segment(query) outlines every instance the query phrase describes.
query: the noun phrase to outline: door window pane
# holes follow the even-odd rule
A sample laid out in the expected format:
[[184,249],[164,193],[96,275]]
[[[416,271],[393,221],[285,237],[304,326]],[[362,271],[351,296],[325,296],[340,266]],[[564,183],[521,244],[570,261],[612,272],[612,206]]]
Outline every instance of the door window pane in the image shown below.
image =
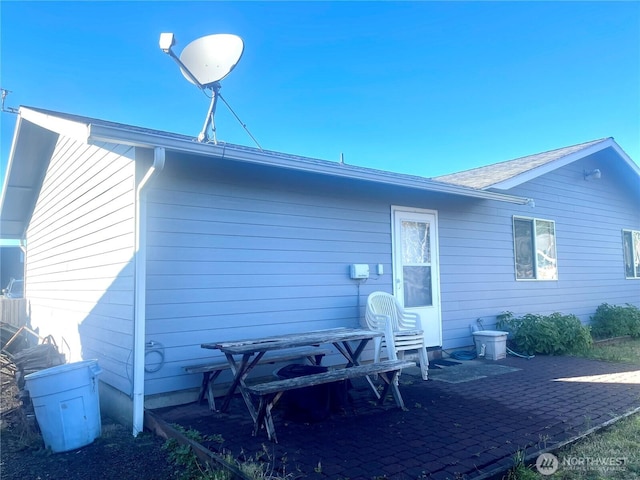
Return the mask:
[[402,221],[402,246],[403,264],[414,264],[431,263],[430,240],[430,227],[429,223],[406,221]]
[[432,306],[431,276],[431,266],[403,266],[404,292],[404,306],[409,308],[413,307]]

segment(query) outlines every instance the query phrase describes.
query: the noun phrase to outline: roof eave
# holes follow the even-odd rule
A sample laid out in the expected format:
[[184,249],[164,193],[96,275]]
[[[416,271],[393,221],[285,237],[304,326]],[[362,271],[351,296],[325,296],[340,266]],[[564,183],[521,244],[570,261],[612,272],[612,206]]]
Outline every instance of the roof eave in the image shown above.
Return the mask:
[[21,108],[17,119],[0,200],[0,238],[7,239],[24,239],[26,235],[27,221],[31,214],[35,205],[35,199],[47,167],[43,160],[49,161],[59,134],[49,129],[43,128],[37,123],[24,116],[25,111]]
[[17,118],[13,136],[8,161],[6,167],[5,176],[1,192],[0,193],[0,216],[5,202],[6,193],[9,185],[9,179],[15,153],[17,141],[21,130],[22,124],[22,117],[19,115]]
[[153,132],[140,132],[118,127],[95,124],[90,124],[88,142],[115,142],[138,147],[150,148],[160,146],[168,150],[206,156],[217,156],[225,159],[318,174],[404,187],[426,191],[512,203],[522,205],[531,204],[531,199],[505,194],[458,186],[421,178],[395,174],[388,172],[311,159],[304,157],[285,155],[227,144],[211,144],[171,137]]
[[20,117],[50,131],[75,139],[86,142],[87,140],[90,125],[84,122],[80,122],[71,120],[35,110],[25,107],[20,107],[19,112]]

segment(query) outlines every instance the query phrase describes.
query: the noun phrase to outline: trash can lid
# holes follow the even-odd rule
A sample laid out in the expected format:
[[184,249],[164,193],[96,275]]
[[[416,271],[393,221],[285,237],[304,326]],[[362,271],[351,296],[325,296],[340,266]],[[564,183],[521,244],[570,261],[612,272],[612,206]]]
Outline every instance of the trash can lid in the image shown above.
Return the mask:
[[48,376],[62,374],[83,368],[89,368],[96,375],[102,371],[98,365],[97,360],[85,360],[61,365],[45,369],[26,375],[24,380],[31,380]]
[[471,333],[475,336],[486,336],[493,337],[504,336],[509,334],[509,332],[503,331],[482,330],[480,331],[475,331]]

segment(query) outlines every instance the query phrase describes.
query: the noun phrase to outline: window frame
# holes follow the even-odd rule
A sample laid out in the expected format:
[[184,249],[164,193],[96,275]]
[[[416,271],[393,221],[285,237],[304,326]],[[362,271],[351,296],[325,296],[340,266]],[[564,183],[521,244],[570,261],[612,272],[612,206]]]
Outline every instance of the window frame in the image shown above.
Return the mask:
[[[633,240],[635,236],[640,237],[640,230],[626,229],[622,229],[622,239],[623,261],[625,279],[632,280],[640,280],[640,263],[636,263],[635,260],[636,257],[640,257],[640,240],[638,243],[638,251],[636,252],[634,246],[634,242]],[[625,234],[631,234],[631,245],[633,258],[632,261],[632,265],[634,269],[634,276],[628,276],[627,269],[627,251],[625,241]]]
[[[558,256],[556,226],[554,220],[532,217],[519,216],[515,215],[512,218],[512,229],[513,247],[514,273],[516,281],[531,282],[555,282],[559,280]],[[544,222],[552,225],[553,231],[555,262],[555,278],[540,278],[539,271],[537,247],[537,222]],[[527,221],[531,222],[532,232],[532,244],[531,246],[534,275],[532,278],[523,278],[518,276],[518,251],[516,233],[516,221]]]

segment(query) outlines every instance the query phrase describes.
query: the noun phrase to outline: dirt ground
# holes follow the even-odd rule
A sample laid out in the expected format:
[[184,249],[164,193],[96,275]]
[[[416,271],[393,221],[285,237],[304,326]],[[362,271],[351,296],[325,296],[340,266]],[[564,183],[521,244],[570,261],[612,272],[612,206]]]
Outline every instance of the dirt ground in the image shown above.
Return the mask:
[[53,453],[46,449],[31,408],[24,408],[22,398],[29,402],[28,397],[21,397],[16,380],[16,366],[8,356],[2,353],[0,357],[0,480],[99,480],[106,479],[166,480],[178,478],[178,467],[168,460],[168,451],[162,448],[166,442],[156,434],[146,432],[134,437],[129,429],[117,424],[106,417],[102,417],[102,434],[91,444],[69,452]]
[[167,451],[163,449],[164,440],[154,434],[145,432],[134,438],[130,430],[112,422],[107,418],[102,419],[102,435],[91,444],[70,452],[56,453],[46,450],[40,434],[25,419],[22,411],[18,410],[11,413],[3,419],[0,431],[0,479],[5,480],[99,480],[104,479],[167,480],[177,478],[176,466],[168,461]]
[[34,418],[30,420],[18,397],[18,389],[13,378],[3,370],[0,376],[2,385],[0,404],[0,480],[110,480],[115,479],[148,480],[166,480],[178,478],[177,467],[168,460],[168,451],[162,448],[165,443],[163,439],[154,434],[145,432],[134,438],[131,431],[105,417],[102,418],[102,435],[91,444],[70,452],[54,453],[46,449]]

